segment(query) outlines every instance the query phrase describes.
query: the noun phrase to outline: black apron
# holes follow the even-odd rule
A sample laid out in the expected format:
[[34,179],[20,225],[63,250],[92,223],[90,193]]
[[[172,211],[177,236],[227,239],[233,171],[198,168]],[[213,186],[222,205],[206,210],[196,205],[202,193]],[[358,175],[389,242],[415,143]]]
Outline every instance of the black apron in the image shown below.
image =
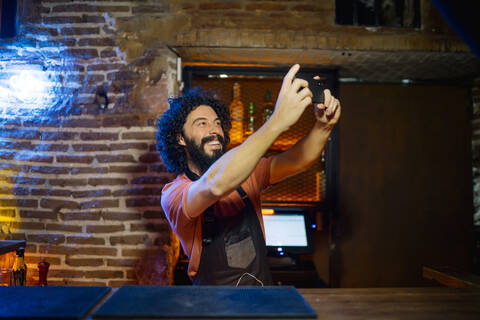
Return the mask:
[[[193,285],[251,285],[255,286],[264,285],[273,285],[267,259],[267,251],[263,234],[255,208],[245,192],[240,186],[237,191],[244,202],[245,206],[241,211],[232,216],[214,216],[214,209],[212,204],[202,215],[202,250],[198,272],[193,281]],[[193,181],[200,177],[187,169],[186,175]]]

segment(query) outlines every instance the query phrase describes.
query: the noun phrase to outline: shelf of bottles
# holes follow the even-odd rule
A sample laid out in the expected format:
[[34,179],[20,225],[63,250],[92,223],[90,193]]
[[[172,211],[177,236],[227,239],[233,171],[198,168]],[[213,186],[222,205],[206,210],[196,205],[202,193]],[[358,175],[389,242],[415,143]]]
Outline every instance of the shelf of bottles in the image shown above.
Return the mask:
[[[232,119],[232,128],[230,132],[230,148],[237,146],[260,127],[266,121],[273,111],[282,81],[281,77],[230,76],[226,77],[196,75],[192,80],[192,87],[200,86],[206,90],[215,92],[216,97],[229,105]],[[321,160],[317,162],[309,169],[293,177],[287,179],[266,190],[262,195],[262,201],[287,202],[318,202],[324,199],[325,184],[324,161],[323,156]],[[269,156],[287,150],[308,133],[315,121],[314,113],[312,108],[308,108],[293,127],[281,135],[270,148],[265,156]]]

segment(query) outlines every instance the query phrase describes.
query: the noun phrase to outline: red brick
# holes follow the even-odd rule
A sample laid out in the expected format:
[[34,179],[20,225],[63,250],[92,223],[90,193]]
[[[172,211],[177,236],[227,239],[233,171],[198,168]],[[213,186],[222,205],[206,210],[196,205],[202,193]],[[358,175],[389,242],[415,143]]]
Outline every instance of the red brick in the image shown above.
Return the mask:
[[102,163],[113,162],[136,162],[132,155],[126,154],[112,155],[106,154],[108,155],[97,155],[96,157],[98,161],[98,162]]
[[108,173],[108,168],[106,167],[101,167],[97,168],[72,168],[72,170],[71,174],[103,174]]
[[46,179],[35,178],[23,177],[12,177],[11,179],[13,183],[18,184],[36,185],[40,185],[45,183]]
[[91,152],[106,151],[110,151],[109,146],[104,144],[73,144],[72,146],[75,152]]
[[118,71],[114,72],[108,73],[107,78],[109,80],[131,80],[133,81],[138,79],[138,76],[134,73],[130,71]]
[[10,224],[11,228],[18,229],[37,230],[43,230],[46,228],[45,227],[44,223],[35,222],[31,222],[21,221],[20,222],[16,221],[11,221]]
[[156,188],[138,187],[134,187],[136,188],[132,188],[119,190],[114,191],[113,194],[114,197],[122,196],[126,196],[147,195],[159,195],[161,194],[162,188]]
[[46,230],[51,231],[58,231],[71,232],[75,232],[79,233],[82,232],[82,226],[73,225],[57,224],[47,224],[46,226]]
[[155,140],[156,136],[156,132],[128,132],[122,134],[122,139],[127,140],[131,139],[134,140]]
[[53,17],[43,17],[42,20],[44,24],[64,24],[79,23],[83,22],[82,18],[77,16],[55,16]]
[[63,163],[78,163],[89,164],[93,161],[94,157],[92,156],[67,156],[57,155],[56,158],[56,162]]
[[106,220],[126,221],[129,220],[140,220],[142,216],[141,215],[140,213],[119,212],[102,212],[103,219]]
[[161,176],[153,176],[155,177],[149,176],[145,176],[147,177],[140,177],[132,179],[131,183],[134,184],[165,184],[171,181],[172,180],[167,177]]
[[132,7],[132,14],[146,14],[165,13],[168,9],[168,7],[167,7],[161,3],[160,4],[154,5],[141,5],[134,7]]
[[88,247],[74,246],[70,247],[64,246],[50,246],[40,245],[39,248],[39,253],[61,254],[72,255],[76,254],[81,255],[87,255],[110,256],[117,256],[117,249],[108,247]]
[[67,174],[70,172],[70,168],[62,167],[55,167],[37,166],[33,166],[31,167],[31,171],[32,173],[51,174]]
[[79,46],[90,46],[88,47],[97,46],[107,47],[110,46],[115,46],[115,40],[111,38],[85,38],[79,40],[78,43]]
[[80,267],[83,266],[96,266],[94,267],[100,266],[104,266],[104,262],[103,259],[85,258],[75,258],[67,257],[65,261],[65,264],[72,266]]
[[53,156],[40,156],[37,154],[25,154],[21,153],[16,155],[15,158],[16,161],[24,161],[35,162],[52,163],[53,161]]
[[100,278],[102,279],[123,278],[123,271],[119,271],[101,270],[98,270],[94,271],[85,271],[85,277],[88,278]]
[[145,163],[153,163],[160,162],[162,161],[159,154],[157,153],[147,153],[149,154],[145,154],[139,157],[139,161]]
[[3,149],[23,150],[32,150],[33,148],[31,142],[24,142],[6,141],[0,141],[0,148]]
[[110,166],[109,168],[109,172],[112,173],[143,173],[147,172],[147,166],[143,165],[136,165],[134,166]]
[[15,154],[14,152],[10,152],[0,151],[0,159],[5,160],[11,160],[15,158]]
[[45,141],[49,141],[54,140],[54,141],[63,140],[75,140],[78,135],[77,133],[73,132],[43,132],[41,138],[41,140]]
[[134,245],[145,244],[145,243],[148,238],[149,237],[145,234],[141,234],[143,235],[131,235],[115,236],[111,236],[110,239],[110,244],[113,245],[121,244],[122,245]]
[[69,244],[81,244],[100,245],[105,245],[105,239],[101,238],[97,238],[88,236],[81,237],[77,236],[70,236],[65,240],[67,240],[66,243]]
[[71,192],[70,190],[52,189],[31,189],[31,195],[40,196],[50,196],[65,197],[69,197],[71,196]]
[[116,70],[124,66],[123,64],[111,64],[104,63],[100,64],[93,64],[88,66],[87,69],[89,71],[105,71]]
[[37,145],[32,145],[34,151],[42,152],[45,151],[56,151],[65,152],[68,150],[69,146],[64,144],[35,144]]
[[0,216],[5,217],[14,217],[16,216],[16,212],[15,209],[2,209],[4,208],[0,209]]
[[84,276],[84,271],[76,270],[56,269],[49,269],[48,276],[48,277],[55,278],[83,278]]
[[119,206],[119,200],[95,200],[93,201],[86,201],[81,203],[80,206],[81,209],[103,208],[118,208]]
[[38,205],[38,200],[20,199],[0,199],[0,207],[25,207],[36,208]]
[[111,233],[115,232],[124,231],[125,229],[124,225],[87,225],[86,228],[86,232],[89,233]]
[[131,149],[142,150],[147,150],[148,148],[148,144],[146,143],[124,143],[120,144],[112,144],[111,143],[110,148],[112,151],[125,150]]
[[42,261],[42,257],[46,259],[44,260],[52,265],[60,265],[61,263],[61,259],[54,257],[47,257],[35,256],[28,254],[25,255],[25,260],[26,264],[31,264],[38,265],[38,263]]
[[287,9],[287,6],[285,5],[273,4],[268,4],[262,3],[264,4],[259,4],[255,3],[257,4],[251,4],[246,6],[246,10],[249,11],[261,10],[268,11],[282,11]]
[[39,139],[41,136],[40,132],[33,130],[12,129],[2,129],[4,130],[0,130],[0,137],[4,138],[17,139],[24,139],[28,140]]
[[25,188],[4,188],[0,187],[0,195],[16,195],[18,196],[23,195],[27,195],[29,194],[29,190]]
[[49,182],[51,185],[64,187],[67,186],[86,186],[87,184],[87,180],[85,179],[49,179]]
[[69,212],[67,213],[61,213],[61,219],[66,221],[81,220],[100,220],[101,214],[100,216],[100,212]]
[[79,207],[78,203],[74,201],[61,200],[49,199],[42,199],[40,202],[40,207],[45,208],[53,209],[53,210],[58,212],[62,209],[78,209]]
[[20,213],[20,217],[25,218],[47,219],[57,220],[58,218],[57,214],[56,212],[48,211],[37,211],[25,210],[21,210]]
[[0,240],[26,240],[26,234],[24,233],[10,233],[8,234],[0,233]]
[[106,50],[102,50],[100,54],[101,57],[104,58],[116,57],[116,51],[114,50],[108,49],[104,49]]
[[60,33],[62,35],[70,35],[74,36],[79,35],[96,35],[100,33],[100,31],[99,27],[63,27],[65,28],[61,28]]
[[125,127],[127,128],[139,126],[145,126],[146,124],[145,120],[140,118],[138,115],[130,115],[126,116],[122,116],[106,117],[103,120],[103,126],[106,127]]
[[135,267],[138,262],[138,260],[136,259],[107,259],[107,266],[120,267]]
[[240,4],[228,3],[220,2],[217,2],[213,3],[200,3],[199,5],[199,9],[202,10],[227,10],[238,9],[242,9],[242,7]]
[[10,163],[2,162],[4,163],[0,163],[0,168],[5,174],[5,171],[9,171],[16,172],[24,171],[25,172],[29,170],[29,167],[27,166],[19,165]]
[[88,140],[90,141],[95,140],[93,141],[102,140],[118,140],[119,133],[96,132],[97,133],[91,132],[89,132],[91,133],[81,133],[80,135],[80,139],[83,140]]
[[129,12],[131,7],[127,6],[104,6],[84,4],[69,4],[67,5],[58,5],[53,7],[51,12]]
[[128,184],[128,183],[127,179],[117,178],[91,178],[89,179],[88,180],[88,184],[93,186],[104,185],[110,185],[114,186],[119,185],[124,185]]
[[30,242],[44,243],[55,244],[61,244],[65,242],[65,236],[61,234],[37,234],[39,235],[33,234],[29,234],[26,239]]
[[150,197],[148,198],[139,198],[127,199],[126,202],[126,206],[129,207],[144,207],[157,206],[161,206],[161,198],[159,197]]
[[62,127],[77,128],[85,128],[83,127],[90,128],[98,128],[99,126],[99,121],[94,119],[68,119],[70,120],[66,120],[62,123]]
[[128,249],[124,248],[123,250],[122,248],[121,255],[124,257],[143,257],[148,250],[146,249]]
[[94,16],[86,15],[82,15],[82,18],[83,22],[103,23],[105,22],[105,18],[101,16]]
[[101,189],[97,190],[78,191],[74,191],[73,190],[72,195],[74,198],[92,198],[109,196],[111,195],[111,191],[107,189]]
[[165,219],[165,213],[163,213],[163,211],[148,210],[143,213],[143,217],[146,219]]

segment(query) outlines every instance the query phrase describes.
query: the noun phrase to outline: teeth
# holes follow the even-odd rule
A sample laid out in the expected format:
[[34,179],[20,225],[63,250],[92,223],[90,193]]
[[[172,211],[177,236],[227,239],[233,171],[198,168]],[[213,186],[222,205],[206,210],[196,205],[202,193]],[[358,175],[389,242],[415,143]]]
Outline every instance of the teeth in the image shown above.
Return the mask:
[[212,142],[208,143],[210,145],[217,145],[221,144],[217,141]]

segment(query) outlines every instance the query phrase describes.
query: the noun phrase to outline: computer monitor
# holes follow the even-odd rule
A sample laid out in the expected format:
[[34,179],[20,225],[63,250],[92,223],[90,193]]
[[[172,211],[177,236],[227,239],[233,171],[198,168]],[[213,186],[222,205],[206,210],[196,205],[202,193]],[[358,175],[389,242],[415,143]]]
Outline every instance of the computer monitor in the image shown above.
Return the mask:
[[264,214],[263,219],[265,230],[266,244],[269,255],[282,256],[305,254],[313,252],[313,232],[317,226],[312,221],[308,209],[295,207],[264,207],[264,212],[269,212],[269,214]]

